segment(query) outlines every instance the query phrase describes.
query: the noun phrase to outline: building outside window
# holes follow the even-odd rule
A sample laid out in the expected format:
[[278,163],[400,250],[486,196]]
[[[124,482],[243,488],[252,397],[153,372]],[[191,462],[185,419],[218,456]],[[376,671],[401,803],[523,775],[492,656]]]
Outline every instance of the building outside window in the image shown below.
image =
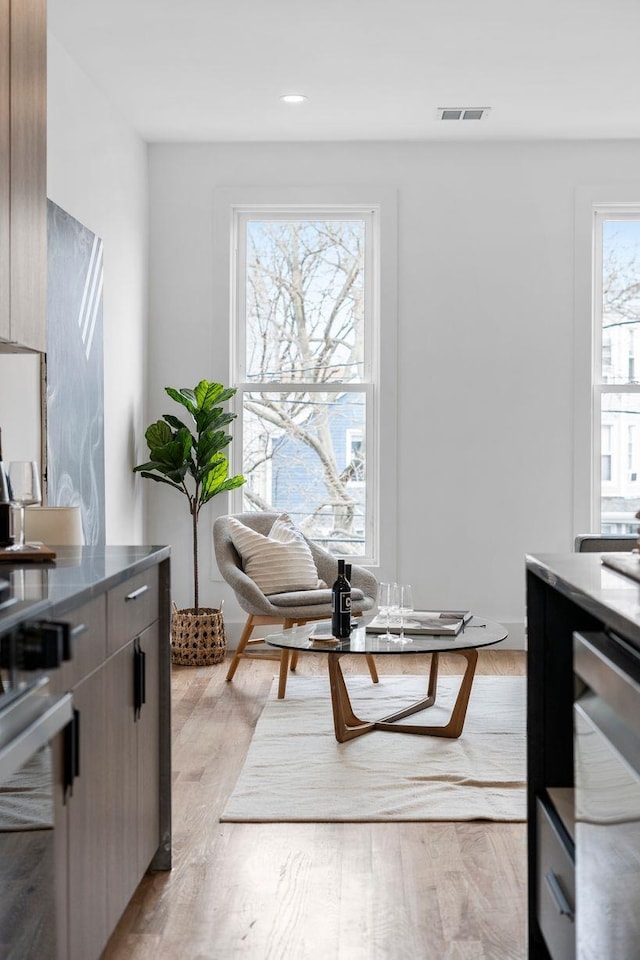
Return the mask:
[[374,552],[377,423],[375,390],[379,365],[378,336],[379,271],[376,211],[339,206],[334,209],[236,209],[234,216],[232,374],[237,393],[238,428],[234,431],[242,450],[241,470],[248,482],[238,492],[244,509],[286,511],[307,535],[340,556],[371,557]]
[[594,351],[593,396],[594,400],[594,451],[599,465],[599,500],[600,528],[603,533],[621,533],[636,532],[639,524],[634,515],[640,508],[640,495],[635,468],[635,432],[640,420],[640,385],[636,380],[635,357],[635,342],[640,320],[640,212],[603,206],[595,208]]

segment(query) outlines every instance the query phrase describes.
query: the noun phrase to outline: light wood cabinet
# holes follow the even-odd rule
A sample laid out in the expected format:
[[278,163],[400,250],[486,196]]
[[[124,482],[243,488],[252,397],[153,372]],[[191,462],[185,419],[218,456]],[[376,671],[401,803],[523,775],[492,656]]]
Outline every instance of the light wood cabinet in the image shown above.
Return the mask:
[[108,797],[109,775],[104,753],[105,737],[108,732],[106,702],[106,667],[102,667],[75,687],[73,691],[77,743],[79,751],[79,764],[72,784],[68,789],[68,798],[66,802],[68,842],[67,882],[68,896],[67,911],[69,960],[91,960],[99,957],[108,937],[107,916],[107,877],[106,854],[109,844],[108,821]]
[[74,657],[59,670],[54,682],[57,692],[72,691],[75,721],[67,728],[62,762],[67,786],[57,808],[57,854],[58,904],[60,960],[97,960],[148,867],[170,868],[170,797],[161,798],[162,783],[170,782],[169,679],[169,655],[167,593],[168,564],[164,564],[162,577],[157,565],[129,578],[60,618],[72,625]]
[[160,678],[160,634],[157,622],[141,634],[138,641],[140,650],[144,655],[144,669],[145,673],[144,698],[137,724],[138,762],[137,766],[138,780],[138,851],[137,872],[140,877],[148,869],[157,853],[161,834],[160,799],[160,757],[161,729],[160,720],[162,709],[160,698],[161,685]]
[[136,725],[134,719],[134,674],[133,643],[123,648],[109,660],[108,706],[109,728],[106,760],[110,775],[108,789],[108,829],[111,840],[107,853],[107,911],[110,929],[116,925],[139,880],[136,855],[138,822],[137,813],[137,770],[138,758]]
[[24,349],[42,352],[46,351],[46,280],[47,258],[46,183],[46,0],[0,0],[0,349],[7,351]]
[[107,853],[107,913],[109,929],[115,927],[159,846],[159,710],[158,685],[158,627],[153,625],[120,649],[108,662],[108,700],[109,738],[107,744],[107,767],[109,771],[108,800],[108,832],[111,839]]

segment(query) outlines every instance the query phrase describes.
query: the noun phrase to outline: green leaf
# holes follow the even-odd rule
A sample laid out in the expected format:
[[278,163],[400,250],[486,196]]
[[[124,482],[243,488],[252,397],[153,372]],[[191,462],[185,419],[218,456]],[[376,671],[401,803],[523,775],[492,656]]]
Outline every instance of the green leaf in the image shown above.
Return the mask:
[[229,465],[227,458],[221,455],[204,473],[202,479],[202,483],[200,499],[200,503],[206,503],[214,496],[223,491],[234,489],[245,482],[245,478],[240,476],[229,479],[227,478]]
[[208,431],[201,435],[197,444],[196,455],[199,465],[203,466],[207,464],[231,442],[231,436],[226,434],[222,431],[212,432]]
[[193,415],[197,405],[194,391],[186,388],[183,388],[179,391],[171,387],[166,387],[165,392],[173,399],[187,408],[192,415]]
[[181,482],[186,474],[189,465],[181,461],[179,463],[155,460],[141,466],[140,473],[144,469],[153,470],[164,476],[169,476],[177,482]]
[[196,386],[194,393],[199,411],[208,411],[216,404],[222,404],[235,395],[236,391],[234,388],[226,388],[220,383],[203,380]]
[[223,385],[219,383],[206,380],[201,380],[195,388],[194,393],[198,410],[209,410],[218,400],[218,398],[224,389]]
[[182,494],[186,495],[186,494],[183,488],[166,477],[151,473],[147,472],[142,472],[141,475],[142,476],[155,481],[165,483],[172,487]]
[[189,428],[180,420],[176,417],[172,415],[168,414],[164,414],[163,419],[172,427],[176,430],[185,429]]
[[196,442],[191,433],[186,427],[182,427],[178,432],[176,438],[177,441],[182,444],[182,454],[184,459],[190,459],[192,449],[196,447]]
[[203,488],[200,500],[201,504],[208,502],[212,497],[220,493],[230,491],[239,487],[245,483],[247,479],[239,475],[226,480],[211,490]]
[[173,433],[170,427],[162,420],[158,420],[147,428],[145,435],[146,440],[150,450],[155,448],[164,446],[171,441],[173,437]]
[[200,411],[196,413],[195,418],[198,431],[202,433],[208,430],[216,430],[220,429],[237,418],[237,414],[233,413],[223,412],[222,407],[216,407],[209,411]]

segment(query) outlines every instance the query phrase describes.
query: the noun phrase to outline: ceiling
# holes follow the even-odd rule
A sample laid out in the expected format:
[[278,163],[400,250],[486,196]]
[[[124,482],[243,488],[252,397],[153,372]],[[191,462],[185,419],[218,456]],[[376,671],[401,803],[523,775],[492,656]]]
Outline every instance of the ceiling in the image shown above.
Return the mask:
[[[640,138],[640,3],[636,0],[48,0],[49,31],[146,141],[493,140],[543,138]],[[458,121],[437,119],[438,107],[491,107],[486,119]],[[307,94],[307,102],[287,106],[278,98],[290,92]]]

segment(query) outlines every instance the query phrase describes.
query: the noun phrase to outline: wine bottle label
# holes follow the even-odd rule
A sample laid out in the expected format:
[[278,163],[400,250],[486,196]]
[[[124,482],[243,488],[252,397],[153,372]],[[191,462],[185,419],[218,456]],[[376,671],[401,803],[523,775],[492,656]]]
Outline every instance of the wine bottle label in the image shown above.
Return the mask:
[[350,614],[351,610],[351,593],[348,591],[332,595],[332,609],[335,613],[336,609],[339,613]]

